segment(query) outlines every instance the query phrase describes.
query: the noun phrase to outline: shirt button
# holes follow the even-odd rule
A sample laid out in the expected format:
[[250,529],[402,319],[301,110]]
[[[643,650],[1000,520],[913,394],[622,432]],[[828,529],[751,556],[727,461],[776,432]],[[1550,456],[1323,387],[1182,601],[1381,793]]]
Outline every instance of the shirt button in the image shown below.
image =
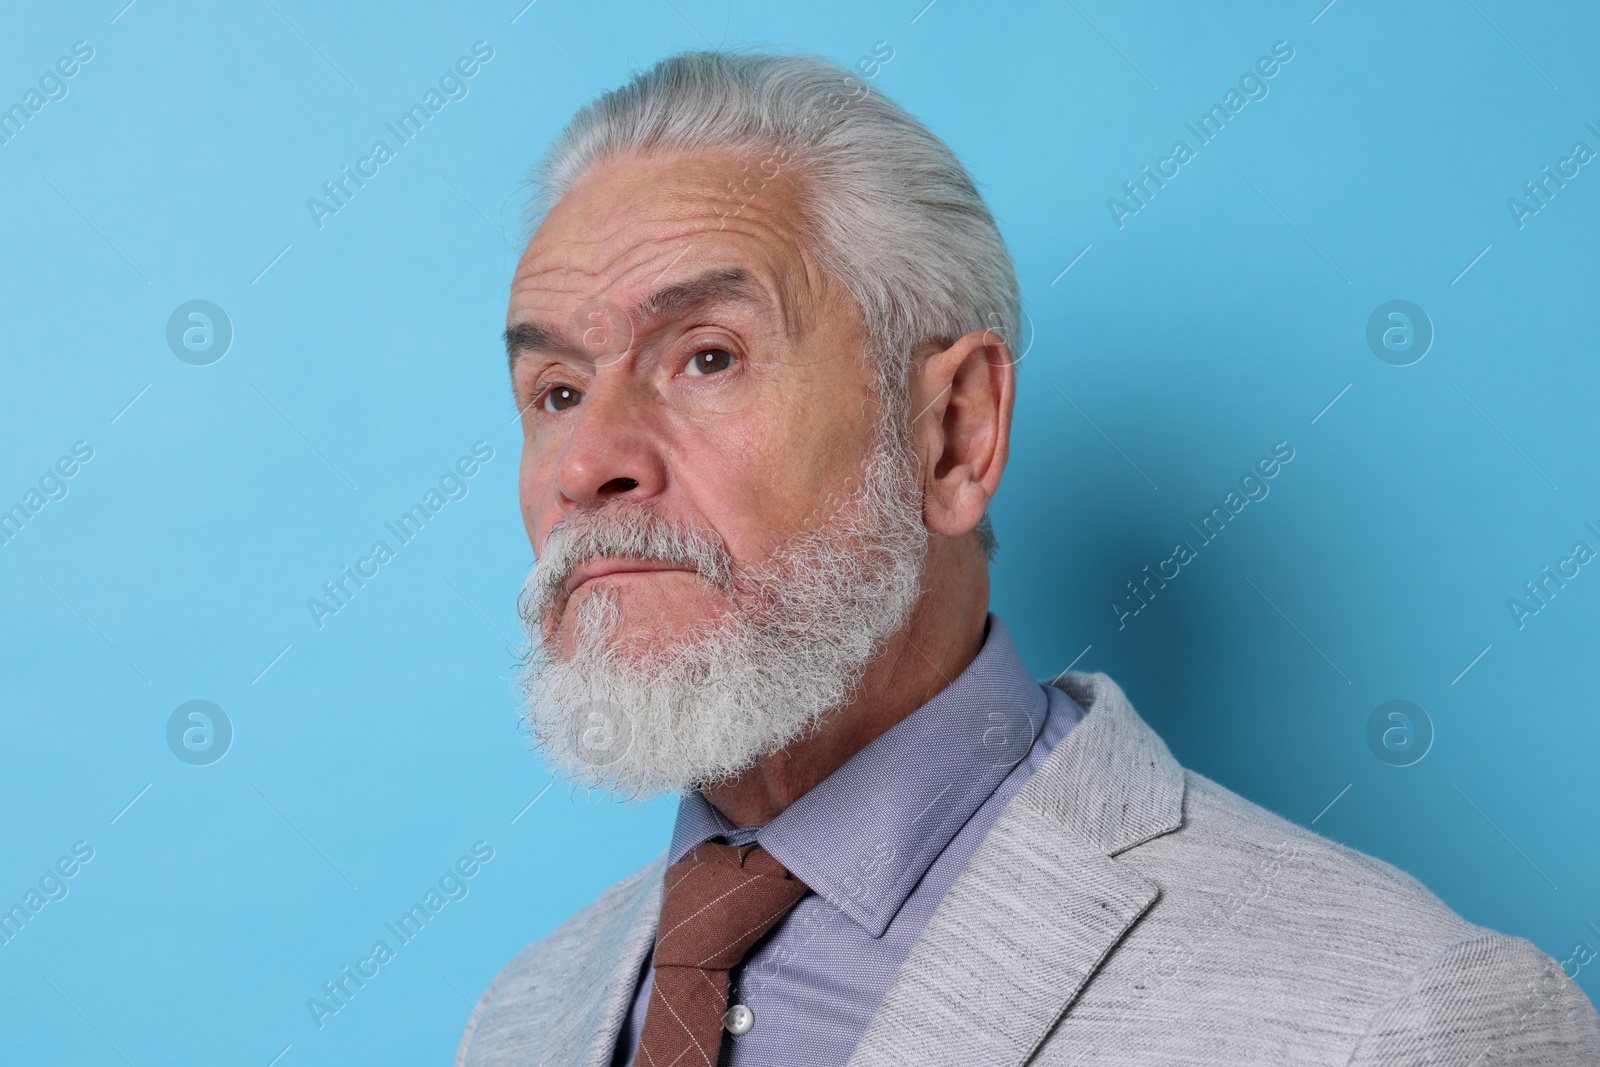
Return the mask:
[[737,1004],[728,1009],[723,1018],[723,1027],[731,1034],[737,1037],[746,1034],[753,1028],[754,1016],[750,1008],[742,1004]]

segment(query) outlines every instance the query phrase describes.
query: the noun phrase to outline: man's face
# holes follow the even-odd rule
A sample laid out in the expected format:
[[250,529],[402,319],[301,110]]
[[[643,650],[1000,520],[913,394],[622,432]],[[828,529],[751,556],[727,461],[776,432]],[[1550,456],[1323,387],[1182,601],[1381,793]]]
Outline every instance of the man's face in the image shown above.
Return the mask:
[[538,558],[525,591],[522,614],[532,642],[521,676],[529,724],[554,766],[581,781],[637,797],[736,778],[763,756],[780,751],[845,703],[871,660],[908,621],[919,599],[928,541],[918,466],[902,416],[885,418],[863,351],[867,339],[855,304],[801,247],[794,191],[785,177],[746,183],[747,167],[719,154],[600,164],[559,202],[526,252],[514,279],[508,333],[525,434],[520,490],[524,519]]
[[[871,375],[862,354],[867,339],[857,306],[801,246],[795,188],[785,173],[764,180],[757,162],[719,153],[616,159],[596,166],[550,212],[517,266],[508,316],[513,386],[525,434],[519,490],[524,522],[537,555],[557,521],[617,504],[639,504],[664,520],[715,533],[735,566],[758,566],[790,541],[825,524],[847,502],[872,446],[878,413]],[[577,564],[542,623],[544,641],[557,656],[573,652],[584,600],[606,589],[621,612],[615,634],[620,647],[657,653],[731,611],[730,593],[688,569],[604,557]]]

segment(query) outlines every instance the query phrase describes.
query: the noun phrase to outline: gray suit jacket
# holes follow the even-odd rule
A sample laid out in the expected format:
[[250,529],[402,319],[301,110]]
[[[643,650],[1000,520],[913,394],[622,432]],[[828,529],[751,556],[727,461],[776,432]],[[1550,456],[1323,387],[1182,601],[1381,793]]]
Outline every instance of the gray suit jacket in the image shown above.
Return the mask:
[[[1600,1065],[1600,1033],[1592,1004],[1556,963],[1529,943],[1468,924],[1406,873],[1313,834],[1182,768],[1106,675],[1073,673],[1057,683],[1088,711],[1004,812],[936,912],[866,1031],[849,1065],[1061,1065],[1436,1065],[1456,1067]],[[487,990],[466,1027],[456,1061],[459,1067],[608,1066],[642,963],[654,944],[664,858],[604,891],[594,903],[514,959]]]

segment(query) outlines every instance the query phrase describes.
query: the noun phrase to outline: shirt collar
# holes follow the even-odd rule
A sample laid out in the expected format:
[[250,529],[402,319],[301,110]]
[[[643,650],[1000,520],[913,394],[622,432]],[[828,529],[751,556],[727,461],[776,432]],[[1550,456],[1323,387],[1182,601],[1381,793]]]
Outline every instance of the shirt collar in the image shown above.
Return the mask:
[[1048,714],[1049,698],[1028,672],[1005,625],[991,613],[986,639],[976,658],[949,686],[880,736],[762,828],[737,828],[694,789],[682,798],[667,860],[674,863],[703,842],[719,836],[734,844],[758,842],[797,877],[874,937],[881,937],[917,883],[958,832],[1028,754]]

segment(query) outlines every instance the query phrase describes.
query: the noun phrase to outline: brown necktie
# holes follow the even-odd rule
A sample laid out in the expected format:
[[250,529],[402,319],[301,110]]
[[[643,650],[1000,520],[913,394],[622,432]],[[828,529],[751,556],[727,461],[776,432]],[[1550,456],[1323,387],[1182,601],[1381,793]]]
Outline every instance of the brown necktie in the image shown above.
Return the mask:
[[654,978],[635,1065],[641,1067],[716,1067],[720,1052],[723,1020],[728,1007],[729,971],[741,962],[751,946],[793,909],[809,890],[759,845],[733,846],[708,841],[667,869],[664,878],[664,898],[653,961]]

